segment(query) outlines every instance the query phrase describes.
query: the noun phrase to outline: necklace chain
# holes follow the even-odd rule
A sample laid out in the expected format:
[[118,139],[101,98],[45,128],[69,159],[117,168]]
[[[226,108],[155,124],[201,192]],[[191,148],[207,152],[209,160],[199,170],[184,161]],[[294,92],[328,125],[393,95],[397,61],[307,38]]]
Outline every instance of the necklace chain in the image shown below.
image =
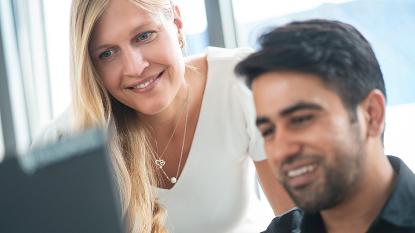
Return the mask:
[[[180,169],[182,160],[185,141],[186,134],[187,130],[188,115],[189,111],[190,86],[188,86],[186,101],[184,108],[186,108],[186,112],[184,130],[183,137],[180,154],[178,166],[176,174],[176,176],[169,177],[165,171],[164,172],[163,166],[165,166],[166,162],[167,161],[162,159],[172,139],[180,121],[181,115],[182,115],[184,111],[184,109],[180,115],[178,122],[176,124],[172,134],[169,139],[161,155],[157,158],[155,158],[155,164],[161,171],[166,178],[168,180],[173,184],[177,183],[177,178],[179,174]],[[157,141],[156,144],[157,146]]]
[[[170,137],[164,149],[160,155],[158,159],[161,160],[162,160],[163,157],[168,148],[169,145],[175,133],[177,128],[178,128],[179,123],[183,113],[184,113],[186,105],[187,105],[188,98],[188,94],[186,98],[186,102],[183,106],[183,110],[181,112],[179,117],[177,121]],[[156,140],[156,145],[158,148],[157,142]]]

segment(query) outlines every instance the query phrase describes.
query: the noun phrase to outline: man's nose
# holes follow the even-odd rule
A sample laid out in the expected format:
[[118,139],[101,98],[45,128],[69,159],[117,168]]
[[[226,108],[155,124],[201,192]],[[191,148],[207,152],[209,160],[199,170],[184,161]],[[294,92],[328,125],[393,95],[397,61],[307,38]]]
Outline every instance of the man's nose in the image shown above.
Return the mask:
[[125,50],[123,58],[124,75],[127,76],[140,76],[146,68],[150,65],[148,61],[147,61],[143,52],[138,48],[129,48]]
[[291,157],[295,156],[301,153],[302,145],[302,144],[299,137],[295,133],[285,129],[280,129],[271,140],[270,147],[268,150],[269,155],[271,160],[278,161],[282,163]]

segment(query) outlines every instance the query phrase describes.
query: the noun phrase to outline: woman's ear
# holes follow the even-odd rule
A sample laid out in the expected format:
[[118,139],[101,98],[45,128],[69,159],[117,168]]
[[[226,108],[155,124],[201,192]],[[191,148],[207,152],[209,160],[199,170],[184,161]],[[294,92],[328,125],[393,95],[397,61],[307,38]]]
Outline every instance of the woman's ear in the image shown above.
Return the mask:
[[385,123],[385,112],[386,108],[385,97],[381,91],[376,89],[370,92],[361,105],[363,108],[364,113],[367,126],[367,130],[368,136],[373,137],[381,136],[383,132]]
[[176,4],[174,7],[174,22],[176,26],[179,29],[177,30],[181,30],[183,28],[183,24],[180,11],[179,7]]

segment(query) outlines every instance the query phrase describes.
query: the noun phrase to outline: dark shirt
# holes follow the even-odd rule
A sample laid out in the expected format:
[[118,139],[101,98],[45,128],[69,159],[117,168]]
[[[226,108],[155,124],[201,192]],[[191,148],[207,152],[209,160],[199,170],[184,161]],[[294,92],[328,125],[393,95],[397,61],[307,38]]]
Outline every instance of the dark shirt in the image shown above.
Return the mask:
[[[372,223],[367,232],[368,233],[415,233],[415,175],[405,164],[401,159],[391,156],[387,156],[396,174],[396,180],[392,191],[382,210]],[[310,214],[304,213],[299,209],[294,209],[279,217],[275,217],[264,233],[322,233],[326,232],[324,224],[320,214]]]

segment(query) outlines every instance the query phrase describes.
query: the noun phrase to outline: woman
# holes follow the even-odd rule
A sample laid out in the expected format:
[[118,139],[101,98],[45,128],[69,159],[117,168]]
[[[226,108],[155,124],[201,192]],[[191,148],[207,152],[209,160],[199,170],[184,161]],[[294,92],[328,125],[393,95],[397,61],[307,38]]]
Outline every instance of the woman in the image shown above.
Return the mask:
[[[171,232],[260,232],[253,209],[258,200],[254,184],[254,172],[250,167],[250,156],[254,161],[262,186],[275,212],[282,213],[293,205],[271,174],[264,158],[261,139],[255,127],[253,104],[248,90],[236,80],[233,74],[234,65],[247,54],[247,50],[229,50],[208,48],[206,54],[184,60],[182,52],[184,41],[179,9],[170,0],[73,0],[71,24],[73,111],[72,129],[79,130],[98,125],[109,128],[111,135],[111,147],[115,171],[119,185],[123,212],[127,217],[131,232],[162,232],[161,213],[156,195],[167,211],[167,226]],[[58,121],[48,134],[52,137],[68,132],[67,125]],[[151,186],[157,186],[155,194]]]

